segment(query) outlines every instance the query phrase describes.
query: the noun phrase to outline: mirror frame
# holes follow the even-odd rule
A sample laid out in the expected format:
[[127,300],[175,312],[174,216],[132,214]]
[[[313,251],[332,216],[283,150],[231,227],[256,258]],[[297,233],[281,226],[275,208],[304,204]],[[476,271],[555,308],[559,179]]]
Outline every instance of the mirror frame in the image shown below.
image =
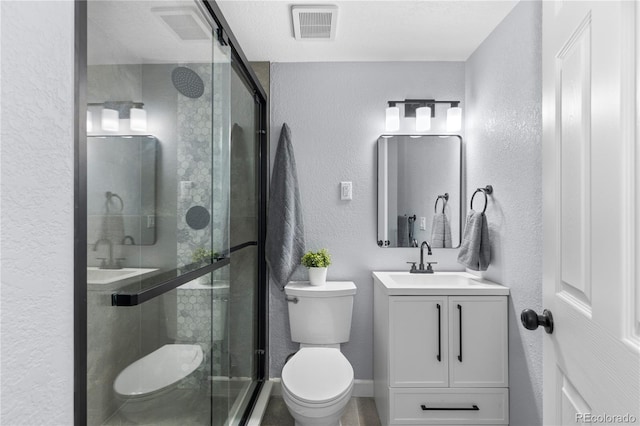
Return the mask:
[[[465,215],[465,211],[466,203],[464,190],[465,186],[464,181],[464,171],[465,167],[464,160],[464,140],[461,134],[419,134],[404,133],[400,134],[382,134],[376,140],[376,164],[377,202],[376,241],[379,248],[413,248],[411,247],[404,247],[390,246],[389,240],[384,241],[380,239],[381,221],[385,221],[381,216],[381,209],[383,201],[381,198],[380,171],[380,139],[383,138],[387,139],[400,136],[441,137],[449,137],[458,138],[459,142],[459,159],[460,163],[459,176],[460,185],[459,186],[460,195],[459,210],[459,237],[456,241],[452,241],[452,247],[446,249],[458,249],[462,243],[463,226],[463,222]],[[388,227],[388,217],[384,226]]]

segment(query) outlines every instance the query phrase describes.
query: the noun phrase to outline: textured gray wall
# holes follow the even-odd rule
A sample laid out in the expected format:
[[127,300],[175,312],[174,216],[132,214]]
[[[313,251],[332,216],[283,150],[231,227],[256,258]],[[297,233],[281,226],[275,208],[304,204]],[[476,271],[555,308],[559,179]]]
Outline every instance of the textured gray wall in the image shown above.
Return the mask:
[[482,276],[511,288],[509,312],[510,394],[510,425],[539,425],[542,421],[542,333],[525,331],[520,324],[519,313],[525,308],[541,309],[542,253],[541,130],[541,3],[524,1],[519,4],[473,54],[466,63],[467,116],[466,120],[467,196],[477,187],[492,184],[495,191],[487,209],[493,258],[491,266]]
[[2,267],[1,334],[1,402],[0,423],[7,425],[73,425],[73,310],[74,166],[73,162],[74,34],[74,2],[1,1],[0,5],[1,23],[1,122],[1,225]]
[[[350,341],[343,346],[343,351],[353,366],[356,379],[372,379],[372,322],[373,298],[371,270],[409,270],[406,261],[419,259],[419,250],[414,248],[381,249],[376,244],[377,196],[376,140],[384,131],[384,114],[387,101],[409,98],[427,98],[464,100],[464,63],[460,62],[408,63],[274,63],[271,67],[271,153],[273,159],[282,123],[286,122],[291,128],[302,200],[307,249],[328,248],[334,261],[328,272],[328,280],[353,280],[357,286]],[[270,287],[270,377],[279,377],[286,356],[298,348],[290,340],[288,313],[283,294],[273,283]],[[457,250],[435,250],[438,270],[462,270],[456,261]],[[353,201],[341,201],[339,195],[339,181],[353,181]],[[300,267],[294,278],[307,279],[306,269]],[[431,129],[435,132],[441,130],[442,120],[435,120]]]

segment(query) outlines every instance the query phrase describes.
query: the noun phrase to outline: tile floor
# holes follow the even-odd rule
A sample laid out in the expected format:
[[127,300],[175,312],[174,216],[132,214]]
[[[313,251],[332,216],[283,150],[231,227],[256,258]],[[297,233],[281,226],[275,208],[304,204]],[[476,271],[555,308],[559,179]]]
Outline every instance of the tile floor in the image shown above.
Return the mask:
[[[341,420],[342,426],[380,426],[380,423],[373,398],[353,397],[348,404],[344,415]],[[264,416],[262,421],[261,426],[294,426],[294,420],[289,413],[287,408],[281,396],[271,396]]]

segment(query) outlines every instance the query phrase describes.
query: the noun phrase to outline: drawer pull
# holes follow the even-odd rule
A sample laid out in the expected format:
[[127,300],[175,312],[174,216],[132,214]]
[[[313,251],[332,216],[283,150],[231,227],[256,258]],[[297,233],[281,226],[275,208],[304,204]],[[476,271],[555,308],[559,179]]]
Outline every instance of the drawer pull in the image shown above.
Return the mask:
[[457,308],[459,312],[459,354],[457,358],[458,358],[459,362],[462,362],[462,306],[458,303]]
[[441,361],[441,308],[440,304],[437,304],[438,316],[438,352],[437,359],[440,363]]
[[428,407],[422,403],[421,408],[424,411],[476,411],[480,411],[479,407],[475,404],[474,404],[470,407]]

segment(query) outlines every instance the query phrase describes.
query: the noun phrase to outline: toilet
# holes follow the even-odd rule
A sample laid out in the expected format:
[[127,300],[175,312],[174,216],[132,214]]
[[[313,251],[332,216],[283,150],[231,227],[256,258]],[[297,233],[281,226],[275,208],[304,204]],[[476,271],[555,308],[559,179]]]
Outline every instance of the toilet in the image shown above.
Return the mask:
[[291,282],[284,287],[288,302],[291,336],[293,341],[300,343],[300,350],[293,355],[283,367],[281,381],[283,399],[297,426],[338,426],[352,394],[354,383],[354,374],[352,366],[340,350],[340,344],[349,341],[352,315],[353,300],[356,290],[354,282],[328,282],[320,286],[312,286],[305,282]]
[[138,422],[147,422],[151,420],[150,416],[161,418],[165,411],[171,412],[176,410],[176,404],[180,399],[176,391],[181,383],[183,383],[194,374],[203,361],[204,357],[203,351],[200,345],[188,344],[166,344],[147,355],[135,361],[120,372],[115,381],[113,387],[117,402],[121,405],[120,412],[130,420]]

